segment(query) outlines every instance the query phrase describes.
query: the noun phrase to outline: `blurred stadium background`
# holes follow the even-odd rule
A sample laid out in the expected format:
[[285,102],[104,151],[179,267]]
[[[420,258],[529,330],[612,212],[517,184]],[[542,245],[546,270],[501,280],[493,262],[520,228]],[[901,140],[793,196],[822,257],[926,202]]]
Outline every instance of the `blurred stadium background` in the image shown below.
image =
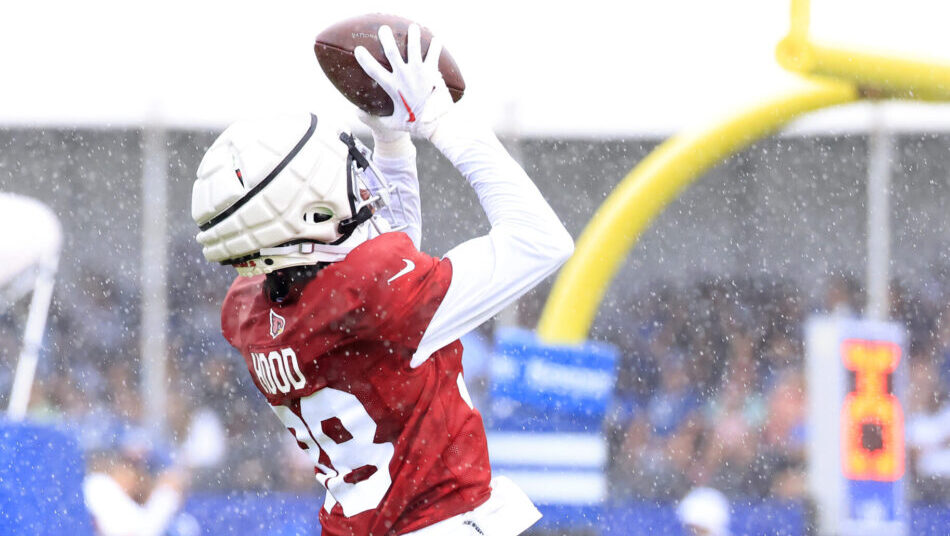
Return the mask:
[[[950,524],[950,112],[944,104],[857,103],[808,116],[738,152],[704,174],[650,224],[608,288],[581,358],[555,355],[537,374],[512,372],[530,361],[538,323],[552,280],[466,339],[467,381],[489,426],[496,470],[517,476],[546,512],[536,534],[685,534],[676,507],[695,486],[713,487],[727,496],[734,535],[798,535],[820,533],[817,503],[808,482],[806,321],[816,315],[857,319],[868,313],[868,179],[874,138],[887,146],[886,173],[890,175],[886,318],[904,328],[906,471],[901,480],[908,508],[905,534],[948,534]],[[307,460],[269,414],[238,358],[218,333],[219,306],[233,273],[203,262],[189,213],[191,185],[199,159],[225,123],[245,115],[296,107],[345,109],[319,73],[308,42],[319,29],[347,15],[393,8],[384,3],[349,6],[294,6],[300,17],[239,3],[149,5],[142,13],[115,1],[82,6],[38,1],[0,22],[0,45],[25,52],[0,58],[0,70],[14,75],[0,107],[0,189],[47,203],[63,224],[63,244],[47,329],[27,415],[33,442],[52,429],[70,440],[19,469],[40,474],[72,457],[69,482],[79,479],[76,454],[94,471],[110,456],[133,460],[144,493],[185,457],[193,464],[184,511],[192,516],[169,530],[177,534],[316,534],[320,498]],[[442,33],[469,81],[469,99],[492,119],[503,139],[577,238],[618,182],[670,134],[768,95],[791,79],[774,61],[775,45],[788,29],[788,3],[732,2],[724,6],[684,1],[635,3],[623,9],[603,1],[572,9],[514,5],[499,21],[490,9],[465,8],[449,17],[433,3],[411,2],[403,13]],[[488,228],[474,194],[430,144],[419,143],[419,167],[423,193],[424,249],[435,255]],[[925,32],[948,8],[917,3],[872,2],[867,26],[884,21],[890,38],[950,60],[950,48]],[[7,407],[30,301],[21,299],[0,310],[0,406]],[[31,508],[9,498],[24,483],[0,480],[0,527],[17,527],[17,515]],[[0,453],[39,452],[8,433]],[[83,514],[46,505],[39,518],[66,520]],[[52,7],[65,15],[38,32],[33,25]],[[95,22],[97,12],[118,12],[128,25]],[[539,75],[524,72],[523,62],[537,58]],[[36,534],[57,533],[52,525],[30,525]],[[479,28],[494,27],[491,44]],[[168,47],[140,44],[154,38]]]

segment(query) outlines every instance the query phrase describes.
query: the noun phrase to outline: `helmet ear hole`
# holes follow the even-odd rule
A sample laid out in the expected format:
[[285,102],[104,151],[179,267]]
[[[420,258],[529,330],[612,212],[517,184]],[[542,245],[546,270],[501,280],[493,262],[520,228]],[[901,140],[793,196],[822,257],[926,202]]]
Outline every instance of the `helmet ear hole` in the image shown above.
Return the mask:
[[329,220],[333,218],[334,214],[332,210],[326,207],[310,207],[304,211],[303,218],[306,223],[321,223]]

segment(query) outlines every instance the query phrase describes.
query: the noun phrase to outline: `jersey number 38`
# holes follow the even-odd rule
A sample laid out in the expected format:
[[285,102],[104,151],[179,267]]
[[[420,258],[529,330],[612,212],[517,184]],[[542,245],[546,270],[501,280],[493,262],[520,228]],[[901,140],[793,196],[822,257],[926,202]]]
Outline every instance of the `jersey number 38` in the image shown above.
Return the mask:
[[377,426],[354,394],[331,388],[323,388],[308,396],[300,399],[300,412],[299,416],[286,406],[271,407],[279,418],[295,437],[299,445],[307,450],[316,468],[316,479],[327,489],[328,495],[324,508],[328,511],[339,502],[345,516],[350,517],[377,507],[393,483],[388,466],[394,454],[393,443],[374,443]]

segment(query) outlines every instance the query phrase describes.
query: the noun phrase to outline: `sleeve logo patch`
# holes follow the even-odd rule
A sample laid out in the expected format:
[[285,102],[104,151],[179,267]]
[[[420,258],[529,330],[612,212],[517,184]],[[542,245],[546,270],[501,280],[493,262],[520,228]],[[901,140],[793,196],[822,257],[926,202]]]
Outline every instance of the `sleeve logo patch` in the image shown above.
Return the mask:
[[286,322],[285,318],[275,313],[272,308],[270,311],[270,333],[271,337],[275,339],[281,334],[282,334],[285,328]]

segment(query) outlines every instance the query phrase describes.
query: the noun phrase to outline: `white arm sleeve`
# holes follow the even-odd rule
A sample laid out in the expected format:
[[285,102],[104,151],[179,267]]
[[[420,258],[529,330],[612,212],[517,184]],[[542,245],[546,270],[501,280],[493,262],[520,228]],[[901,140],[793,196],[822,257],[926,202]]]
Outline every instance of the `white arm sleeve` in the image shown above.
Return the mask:
[[434,352],[476,327],[533,287],[563,264],[573,252],[573,240],[523,169],[515,162],[490,130],[470,127],[451,113],[443,118],[431,140],[473,186],[493,229],[487,235],[464,242],[446,254],[452,265],[452,278],[447,292],[428,327],[412,360],[411,366],[419,366]]
[[380,215],[392,225],[406,224],[407,226],[403,231],[408,235],[417,249],[421,246],[421,209],[417,167],[416,166],[416,150],[408,134],[393,141],[385,141],[374,138],[373,162],[385,176],[386,180],[396,187],[397,192],[392,197],[389,205],[380,211]]

